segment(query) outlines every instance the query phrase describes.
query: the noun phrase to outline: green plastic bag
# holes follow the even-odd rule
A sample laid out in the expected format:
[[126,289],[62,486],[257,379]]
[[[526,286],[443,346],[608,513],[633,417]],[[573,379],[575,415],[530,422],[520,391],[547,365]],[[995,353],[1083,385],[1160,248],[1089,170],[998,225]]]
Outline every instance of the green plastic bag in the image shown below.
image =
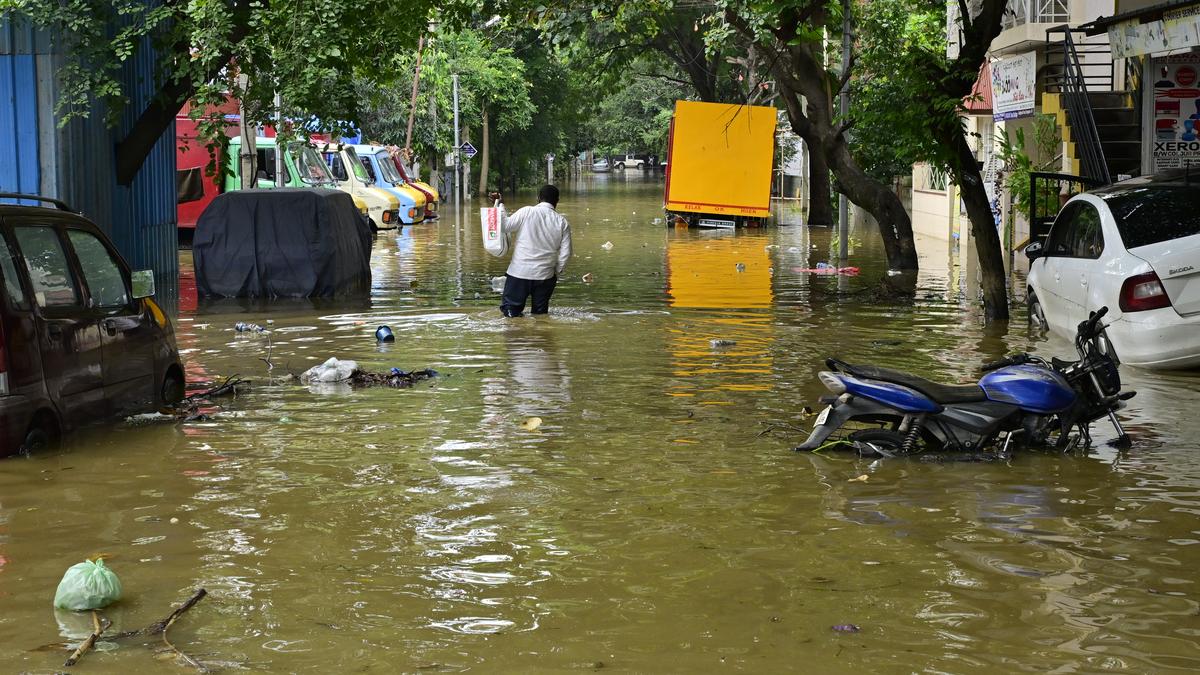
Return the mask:
[[78,611],[98,609],[105,607],[120,599],[122,592],[122,586],[116,574],[105,566],[101,558],[93,562],[89,560],[72,566],[65,573],[57,589],[53,605],[58,608]]

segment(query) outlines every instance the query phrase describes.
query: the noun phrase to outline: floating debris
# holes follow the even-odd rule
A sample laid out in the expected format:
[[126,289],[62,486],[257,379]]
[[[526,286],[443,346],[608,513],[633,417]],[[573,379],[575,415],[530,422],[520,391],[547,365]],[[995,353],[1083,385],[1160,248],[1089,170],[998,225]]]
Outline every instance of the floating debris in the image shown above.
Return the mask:
[[861,628],[857,625],[853,624],[840,624],[831,626],[831,630],[835,632],[852,633],[857,633],[861,632]]
[[580,279],[585,283],[593,283],[594,278],[592,273],[585,273]]
[[734,346],[738,343],[736,341],[727,339],[710,339],[710,346],[715,349],[729,347]]
[[525,431],[534,431],[540,427],[542,423],[542,419],[539,417],[530,417],[523,422],[521,426]]
[[601,248],[605,250],[611,250],[614,246],[611,241],[606,241],[605,243],[601,245]]
[[735,264],[735,270],[740,273],[740,272],[744,272],[746,268],[745,264],[740,262]]
[[247,332],[260,333],[266,332],[266,328],[257,324],[245,322],[237,322],[234,326],[234,331],[241,333]]
[[395,336],[390,326],[382,325],[376,329],[375,334],[376,340],[379,342],[395,342]]

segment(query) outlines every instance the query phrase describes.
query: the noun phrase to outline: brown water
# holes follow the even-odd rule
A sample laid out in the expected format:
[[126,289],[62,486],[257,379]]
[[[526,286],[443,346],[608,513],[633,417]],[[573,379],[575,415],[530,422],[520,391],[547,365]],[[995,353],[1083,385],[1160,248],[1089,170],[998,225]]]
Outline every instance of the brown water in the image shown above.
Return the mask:
[[[55,613],[50,603],[63,570],[86,557],[105,552],[125,583],[126,599],[103,612],[120,630],[148,625],[201,586],[211,594],[169,630],[172,643],[212,667],[253,672],[553,672],[600,669],[633,672],[1156,672],[1200,670],[1200,460],[1200,378],[1123,371],[1139,394],[1123,417],[1137,440],[1129,452],[1104,446],[1112,431],[1097,425],[1098,448],[1090,456],[1020,455],[1007,465],[880,462],[793,453],[803,434],[770,430],[781,423],[808,426],[800,411],[823,393],[813,377],[825,355],[873,361],[951,380],[969,378],[980,362],[1017,349],[1068,356],[1068,343],[1032,340],[1022,322],[984,331],[965,297],[944,243],[922,242],[924,270],[916,305],[878,302],[872,293],[882,269],[870,231],[853,255],[865,274],[842,280],[794,272],[828,258],[830,232],[797,226],[734,233],[674,231],[652,222],[660,215],[660,185],[612,174],[574,187],[560,204],[575,232],[576,253],[547,318],[503,320],[489,282],[506,264],[483,253],[474,220],[455,218],[379,236],[373,253],[374,291],[362,302],[196,307],[185,291],[177,329],[189,376],[199,384],[238,373],[257,382],[248,396],[225,402],[207,423],[122,425],[81,436],[60,451],[0,463],[0,671],[53,672],[66,655],[34,648],[86,630],[89,619]],[[434,367],[446,376],[409,390],[324,388],[265,383],[266,337],[234,334],[233,322],[273,320],[272,355],[280,370],[298,371],[334,355],[373,369]],[[86,656],[76,672],[117,673],[180,669],[153,639]],[[371,334],[383,322],[396,330],[395,345],[377,346]],[[857,624],[859,633],[833,632],[838,624]]]

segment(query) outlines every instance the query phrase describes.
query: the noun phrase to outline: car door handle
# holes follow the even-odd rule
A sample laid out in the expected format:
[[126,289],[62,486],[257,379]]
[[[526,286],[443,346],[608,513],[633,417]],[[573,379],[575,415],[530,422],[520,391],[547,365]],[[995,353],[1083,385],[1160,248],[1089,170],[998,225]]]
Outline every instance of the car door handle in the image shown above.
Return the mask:
[[106,332],[110,336],[115,336],[117,333],[117,328],[116,323],[113,319],[108,319],[103,322]]
[[1087,275],[1081,275],[1080,277],[1080,281],[1081,285],[1085,287],[1088,286],[1088,282],[1089,282]]
[[64,332],[62,326],[58,324],[52,323],[47,325],[47,333],[49,338],[53,340],[60,341],[63,339]]

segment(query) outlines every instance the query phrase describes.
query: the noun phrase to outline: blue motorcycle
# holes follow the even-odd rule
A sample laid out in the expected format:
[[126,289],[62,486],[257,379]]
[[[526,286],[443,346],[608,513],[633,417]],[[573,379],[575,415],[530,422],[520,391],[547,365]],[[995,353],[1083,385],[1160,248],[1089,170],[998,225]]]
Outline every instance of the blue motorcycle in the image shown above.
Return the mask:
[[1104,307],[1079,324],[1075,341],[1079,361],[1046,360],[1030,354],[1015,354],[985,365],[983,377],[975,384],[945,385],[900,371],[869,365],[853,365],[831,358],[825,362],[831,370],[819,372],[819,379],[833,395],[820,399],[829,405],[820,413],[809,438],[796,450],[811,451],[846,443],[865,456],[888,457],[918,453],[926,450],[980,452],[999,445],[1001,456],[1008,453],[1013,443],[1018,447],[1048,445],[1054,435],[1054,446],[1064,450],[1077,443],[1090,444],[1090,424],[1106,415],[1116,429],[1121,444],[1129,440],[1115,414],[1136,392],[1122,392],[1117,360],[1111,349],[1101,320],[1108,310]]

